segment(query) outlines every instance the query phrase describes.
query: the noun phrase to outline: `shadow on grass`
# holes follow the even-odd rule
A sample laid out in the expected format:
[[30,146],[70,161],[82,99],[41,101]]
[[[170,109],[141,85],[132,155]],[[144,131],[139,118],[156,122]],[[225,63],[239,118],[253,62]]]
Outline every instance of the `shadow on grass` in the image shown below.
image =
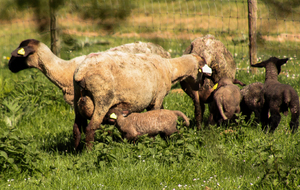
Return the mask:
[[[55,134],[47,134],[49,135],[45,137],[40,141],[44,141],[44,142],[43,146],[42,144],[40,149],[46,152],[56,152],[60,154],[67,154],[65,153],[76,154],[81,153],[81,152],[86,150],[85,141],[85,136],[82,132],[82,134],[79,146],[77,150],[75,150],[74,145],[74,143],[72,131],[65,131]],[[95,142],[97,143],[101,142],[102,143],[108,144],[113,141],[116,142],[123,142],[123,140],[119,131],[112,126],[105,126],[105,128],[96,130],[95,135]]]

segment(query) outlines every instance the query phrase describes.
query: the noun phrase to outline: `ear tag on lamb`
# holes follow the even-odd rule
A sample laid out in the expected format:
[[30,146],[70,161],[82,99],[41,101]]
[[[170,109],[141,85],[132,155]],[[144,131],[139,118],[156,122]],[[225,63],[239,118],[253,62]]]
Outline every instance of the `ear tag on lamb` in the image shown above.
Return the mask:
[[199,70],[200,74],[202,71],[201,67]]
[[216,83],[213,87],[214,90],[216,90],[218,86],[218,83]]
[[110,116],[111,119],[117,119],[117,115],[114,113],[113,112]]
[[22,49],[19,49],[17,53],[20,55],[25,55],[25,51],[24,48],[20,48]]

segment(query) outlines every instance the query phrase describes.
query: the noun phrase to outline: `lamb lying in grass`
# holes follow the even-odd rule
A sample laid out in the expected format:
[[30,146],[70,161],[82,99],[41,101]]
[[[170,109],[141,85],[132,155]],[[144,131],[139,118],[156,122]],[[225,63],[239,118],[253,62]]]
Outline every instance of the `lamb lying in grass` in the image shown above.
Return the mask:
[[135,140],[140,136],[146,134],[150,137],[153,137],[159,134],[163,138],[165,138],[176,132],[178,132],[177,127],[177,122],[178,116],[183,118],[185,121],[185,125],[189,127],[189,120],[186,115],[179,111],[175,111],[163,109],[153,110],[141,113],[132,113],[125,117],[120,110],[115,109],[113,113],[109,112],[111,119],[116,119],[116,126],[121,133],[122,133],[122,137],[127,139],[131,141],[131,140]]
[[[206,64],[205,60],[194,54],[183,55],[182,57],[167,59],[155,54],[134,54],[119,52],[114,52],[110,51],[97,54],[90,54],[77,68],[74,74],[74,91],[75,97],[74,101],[75,115],[75,120],[73,130],[76,149],[80,141],[81,133],[79,129],[83,127],[86,133],[86,142],[89,147],[90,141],[94,141],[94,132],[99,127],[109,110],[117,108],[123,110],[127,110],[131,112],[142,112],[144,109],[151,110],[161,109],[163,100],[170,90],[172,85],[188,78],[194,83],[198,83],[202,80],[203,72],[200,72]],[[81,110],[82,108],[79,103],[90,102],[94,109],[90,114],[84,112],[88,109]],[[90,119],[89,125],[86,125],[88,119]],[[81,101],[84,97],[85,101]]]
[[215,123],[220,124],[224,122],[225,121],[234,119],[235,114],[240,112],[240,103],[242,98],[241,96],[239,87],[233,84],[239,84],[243,86],[245,86],[245,84],[236,79],[233,79],[224,77],[219,81],[218,86],[214,92],[213,93],[213,100],[209,107],[210,109],[209,124],[210,124],[214,125]]
[[[37,40],[33,39],[29,39],[21,42],[17,49],[16,49],[11,53],[11,57],[8,65],[10,70],[15,73],[28,68],[36,68],[40,70],[48,79],[62,90],[64,96],[64,100],[69,104],[73,106],[74,94],[73,79],[73,75],[76,68],[86,57],[86,55],[81,56],[74,58],[70,60],[65,60],[61,59],[52,53],[52,51],[43,43]],[[171,58],[170,54],[166,51],[160,46],[152,43],[137,42],[123,45],[107,50],[108,51],[119,51],[131,53],[153,53],[161,56],[167,58]]]
[[[254,67],[262,67],[266,68],[265,82],[262,89],[261,94],[261,103],[263,106],[261,114],[261,120],[264,128],[265,128],[268,124],[270,128],[270,132],[274,132],[274,131],[280,123],[281,117],[280,113],[288,114],[288,107],[291,111],[291,115],[290,128],[294,134],[298,128],[299,124],[299,97],[294,89],[289,85],[285,84],[281,84],[278,80],[278,76],[281,70],[281,66],[287,62],[289,58],[283,59],[279,59],[275,57],[268,58],[269,59],[251,66]],[[270,111],[270,118],[268,118],[268,114]]]
[[201,97],[208,97],[207,93],[209,91],[208,89],[212,88],[215,83],[219,81],[222,77],[235,78],[236,69],[236,65],[233,57],[222,42],[218,40],[212,35],[205,35],[207,36],[197,38],[191,42],[190,46],[187,47],[184,54],[194,53],[200,56],[206,60],[208,66],[212,68],[212,74],[211,78],[205,78],[202,84],[194,84],[190,81],[186,80],[180,82],[182,88],[192,99],[194,103],[195,109],[195,116],[196,122],[198,129],[200,129],[204,111],[205,108],[204,103],[208,103],[208,100]]
[[247,121],[249,120],[252,113],[253,113],[254,111],[256,120],[259,121],[260,119],[260,115],[262,107],[260,100],[261,91],[263,87],[263,83],[257,82],[245,86],[245,87],[240,91],[242,96],[242,100],[240,105],[242,114],[246,116],[245,120]]

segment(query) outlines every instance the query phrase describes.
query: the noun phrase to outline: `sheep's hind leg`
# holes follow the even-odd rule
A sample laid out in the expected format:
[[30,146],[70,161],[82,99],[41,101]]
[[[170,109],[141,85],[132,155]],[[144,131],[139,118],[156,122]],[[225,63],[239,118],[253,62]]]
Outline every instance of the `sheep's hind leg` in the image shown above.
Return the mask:
[[93,123],[96,123],[92,120],[94,120],[93,117],[89,124],[86,128],[85,132],[86,136],[86,140],[85,138],[86,143],[86,147],[90,150],[92,149],[92,143],[90,142],[94,142],[95,129],[96,131],[95,127],[92,127],[96,125]]
[[77,151],[80,142],[82,129],[83,128],[84,128],[84,130],[87,125],[87,120],[80,115],[78,114],[76,114],[75,119],[75,121],[73,126],[73,130],[74,146]]
[[292,131],[292,133],[295,133],[297,131],[299,124],[299,112],[295,113],[297,114],[293,113],[292,112],[291,120],[289,124],[290,128]]
[[278,126],[280,122],[281,118],[281,116],[279,112],[275,112],[271,111],[271,117],[269,118],[270,124],[270,132],[274,132],[275,130]]

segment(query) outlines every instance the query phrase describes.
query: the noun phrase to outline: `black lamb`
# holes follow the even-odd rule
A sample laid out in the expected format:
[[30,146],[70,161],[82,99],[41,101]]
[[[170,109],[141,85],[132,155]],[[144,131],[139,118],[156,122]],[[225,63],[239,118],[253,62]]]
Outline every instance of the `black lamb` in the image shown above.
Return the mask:
[[[251,66],[254,67],[265,67],[266,69],[265,83],[264,84],[261,93],[261,102],[263,106],[261,114],[261,120],[263,127],[270,126],[270,132],[274,132],[274,131],[280,123],[281,117],[280,113],[287,115],[289,107],[291,114],[291,120],[289,124],[292,131],[292,133],[296,132],[299,124],[299,97],[294,89],[289,85],[285,84],[281,84],[278,80],[278,76],[281,70],[281,66],[287,62],[289,58],[283,59],[279,59],[275,57],[268,58],[269,59]],[[267,115],[270,111],[270,117]]]

